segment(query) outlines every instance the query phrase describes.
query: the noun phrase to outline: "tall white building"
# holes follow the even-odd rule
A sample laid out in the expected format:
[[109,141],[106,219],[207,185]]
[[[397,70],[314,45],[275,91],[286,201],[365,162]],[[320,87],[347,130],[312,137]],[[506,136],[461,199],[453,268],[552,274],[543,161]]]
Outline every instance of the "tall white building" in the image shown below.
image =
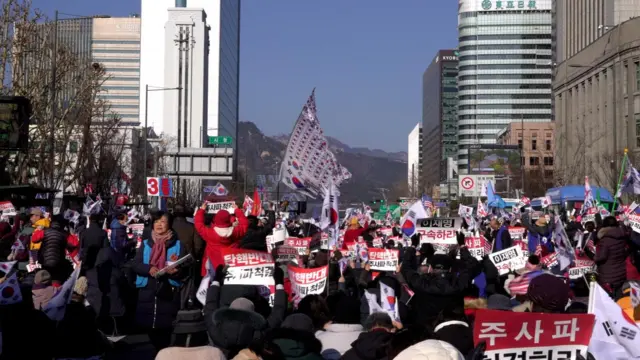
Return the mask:
[[542,122],[552,121],[552,0],[505,1],[497,0],[459,0],[458,27],[459,34],[458,113],[458,168],[460,173],[468,173],[468,148],[473,145],[496,144],[496,134],[513,121]]
[[[206,114],[201,124],[190,124],[190,133],[198,132],[198,139],[202,139],[200,146],[196,143],[196,137],[192,135],[191,147],[199,147],[206,144],[207,136],[231,136],[234,140],[234,149],[237,142],[237,132],[239,97],[239,56],[240,26],[240,0],[187,0],[187,9],[195,10],[200,9],[204,11],[208,28],[208,55],[206,71],[200,76],[207,80],[204,109]],[[176,0],[141,0],[140,96],[140,120],[144,122],[145,112],[145,86],[174,88],[178,86],[177,79],[165,76],[165,70],[168,65],[165,56],[169,46],[178,46],[166,37],[165,25],[170,21],[168,9],[176,7]],[[173,130],[167,129],[163,121],[166,110],[165,99],[178,96],[177,91],[173,90],[176,94],[167,94],[167,91],[155,91],[148,94],[148,116],[149,126],[153,126],[156,133],[160,133]],[[200,15],[194,15],[194,22],[201,21]],[[174,111],[177,119],[177,107]]]
[[408,151],[407,149],[408,157],[408,188],[410,196],[420,196],[424,189],[420,189],[420,175],[422,164],[422,124],[418,123],[408,135]]

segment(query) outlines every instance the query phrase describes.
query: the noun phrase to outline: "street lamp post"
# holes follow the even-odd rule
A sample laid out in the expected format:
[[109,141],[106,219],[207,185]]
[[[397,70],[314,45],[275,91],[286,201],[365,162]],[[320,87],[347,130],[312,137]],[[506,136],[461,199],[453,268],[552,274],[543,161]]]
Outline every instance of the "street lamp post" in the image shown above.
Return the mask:
[[[148,139],[148,103],[148,95],[150,91],[162,91],[177,90],[179,91],[183,88],[179,87],[170,87],[172,88],[165,87],[161,87],[151,86],[147,84],[145,86],[145,107],[144,130],[144,138],[143,145],[144,149],[143,154],[143,165],[144,163],[143,172],[143,177],[146,187],[147,169],[147,165],[148,149],[147,145]],[[145,204],[148,201],[146,190],[144,193]]]

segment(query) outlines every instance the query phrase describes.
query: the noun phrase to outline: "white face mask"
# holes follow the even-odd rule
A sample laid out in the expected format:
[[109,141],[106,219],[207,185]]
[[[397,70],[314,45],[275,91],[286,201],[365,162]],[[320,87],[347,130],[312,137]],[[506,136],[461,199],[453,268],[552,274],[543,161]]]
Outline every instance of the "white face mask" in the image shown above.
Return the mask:
[[549,215],[545,215],[545,222],[546,224],[550,223],[550,217]]

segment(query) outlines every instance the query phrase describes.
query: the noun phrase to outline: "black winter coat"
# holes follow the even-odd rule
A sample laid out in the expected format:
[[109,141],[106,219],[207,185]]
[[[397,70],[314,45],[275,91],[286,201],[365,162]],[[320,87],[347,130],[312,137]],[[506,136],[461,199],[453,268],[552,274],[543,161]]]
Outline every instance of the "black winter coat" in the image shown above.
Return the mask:
[[594,260],[597,266],[598,274],[598,281],[602,284],[610,284],[616,286],[620,286],[626,281],[626,260],[628,253],[626,246],[626,241],[627,237],[622,228],[618,227],[607,227],[599,230],[598,235],[599,240],[596,249],[596,254]]
[[[171,278],[183,282],[189,270],[181,267],[175,275],[166,275],[159,279],[149,276],[151,265],[143,263],[143,248],[141,247],[137,252],[132,267],[136,275],[148,278],[148,284],[144,288],[139,288],[136,315],[136,323],[143,328],[150,329],[168,329],[172,327],[178,311],[180,310],[181,291],[181,287],[172,287],[168,281]],[[166,248],[168,249],[178,241],[175,231],[173,238],[167,241]],[[185,247],[181,245],[180,250],[180,258],[187,254]],[[153,246],[153,240],[149,239],[149,244],[141,246]]]
[[267,252],[266,238],[272,231],[275,225],[275,213],[272,211],[268,211],[267,214],[268,221],[264,226],[260,227],[255,226],[255,227],[250,226],[247,231],[245,235],[242,239],[239,247],[243,249],[247,249],[260,251]]
[[324,360],[321,354],[322,348],[322,344],[312,333],[304,331],[300,331],[289,328],[280,328],[269,331],[265,339],[265,343],[277,346],[281,353],[281,359],[286,360]]
[[81,245],[80,254],[80,259],[82,262],[82,269],[86,270],[94,267],[98,253],[104,246],[109,246],[109,242],[106,231],[102,229],[102,227],[93,221],[88,228],[82,229],[79,233],[80,247]]
[[59,268],[65,265],[62,261],[67,261],[65,255],[65,250],[67,246],[67,238],[68,234],[61,229],[55,228],[51,228],[45,229],[44,236],[40,250],[38,253],[39,261],[43,268],[48,269]]
[[58,325],[54,335],[56,342],[56,358],[86,358],[105,354],[108,349],[108,340],[99,332],[95,322],[95,315],[90,308],[86,308],[84,304],[72,301],[66,308],[64,319]]
[[457,262],[458,267],[457,272],[434,273],[420,274],[413,270],[402,268],[402,275],[415,294],[410,304],[409,318],[416,324],[421,324],[425,325],[432,324],[442,310],[448,310],[462,312],[464,311],[464,296],[466,291],[471,285],[471,281],[480,273],[482,268],[479,263],[469,252],[467,248],[460,248],[460,262]]
[[359,335],[358,339],[351,344],[352,348],[343,355],[341,359],[344,360],[388,360],[387,349],[388,345],[393,336],[393,333],[380,330],[373,330],[375,331],[364,332]]
[[96,261],[95,266],[86,272],[88,283],[87,299],[95,313],[99,316],[112,316],[116,317],[123,316],[125,312],[125,301],[123,297],[127,292],[127,283],[122,268],[122,258],[110,247],[104,247],[99,252]]

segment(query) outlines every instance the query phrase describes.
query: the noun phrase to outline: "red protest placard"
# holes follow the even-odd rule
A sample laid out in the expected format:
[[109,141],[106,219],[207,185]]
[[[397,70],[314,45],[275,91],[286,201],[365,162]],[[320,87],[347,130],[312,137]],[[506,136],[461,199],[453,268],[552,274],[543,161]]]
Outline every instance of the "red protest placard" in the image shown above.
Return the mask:
[[276,261],[280,263],[288,263],[288,262],[296,259],[299,255],[298,250],[295,248],[290,246],[284,245],[283,245],[276,248]]
[[465,244],[472,255],[478,259],[482,259],[486,255],[490,254],[492,249],[492,245],[484,236],[480,235],[481,236],[473,236],[465,237]]
[[224,284],[245,285],[268,285],[273,284],[273,273],[274,265],[273,257],[269,253],[240,249],[226,248],[222,250],[224,262],[228,266]]
[[485,358],[492,359],[504,359],[517,358],[532,359],[544,355],[541,359],[576,359],[576,354],[581,353],[585,358],[595,321],[595,316],[591,314],[557,314],[535,313],[522,313],[506,311],[482,310],[476,313],[474,328],[474,343],[486,342]]
[[299,255],[306,255],[306,253],[309,248],[311,241],[311,237],[299,238],[289,238],[285,239],[284,245],[289,246],[297,249]]

